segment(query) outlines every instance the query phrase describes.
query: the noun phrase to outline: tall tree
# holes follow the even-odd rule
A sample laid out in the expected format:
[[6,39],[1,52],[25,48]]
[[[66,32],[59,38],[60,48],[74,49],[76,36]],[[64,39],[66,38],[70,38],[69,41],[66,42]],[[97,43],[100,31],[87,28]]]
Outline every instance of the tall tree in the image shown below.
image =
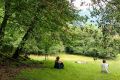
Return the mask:
[[107,26],[105,27],[110,26],[114,27],[113,28],[112,31],[116,30],[117,33],[120,34],[120,29],[119,31],[120,27],[119,29],[120,23],[120,9],[119,11],[120,7],[119,4],[120,4],[119,0],[91,0],[93,1],[95,5],[93,6],[93,10],[91,15],[94,16],[95,16],[99,17],[98,21],[97,21],[100,27],[101,26]]
[[[55,31],[60,30],[62,26],[67,25],[67,23],[68,23],[76,19],[77,17],[76,11],[72,8],[68,1],[64,0],[58,1],[54,0],[50,1],[35,0],[37,1],[33,4],[37,4],[34,6],[38,6],[36,7],[32,6],[33,9],[31,10],[32,13],[34,13],[34,16],[32,21],[30,18],[31,22],[27,22],[29,21],[27,20],[21,19],[20,23],[21,22],[23,22],[23,20],[24,20],[24,23],[30,23],[30,24],[27,30],[20,43],[14,54],[13,53],[13,58],[18,58],[18,57],[23,45],[26,43],[24,43],[28,38],[28,34],[29,36],[32,32],[33,34],[33,28],[34,30],[37,26],[40,30],[40,28],[46,29],[46,31]],[[20,18],[25,18],[20,16],[20,15],[22,15],[23,14],[19,14]],[[29,9],[27,14],[30,14]],[[37,10],[35,11],[32,12],[32,11],[33,10]],[[23,25],[27,26],[25,25],[27,24],[23,24]]]

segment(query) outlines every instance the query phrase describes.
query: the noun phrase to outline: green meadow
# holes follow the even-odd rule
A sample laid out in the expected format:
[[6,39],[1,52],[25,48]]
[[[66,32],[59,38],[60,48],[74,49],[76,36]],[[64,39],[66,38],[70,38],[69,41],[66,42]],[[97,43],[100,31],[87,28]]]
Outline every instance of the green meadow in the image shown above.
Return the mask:
[[[55,56],[49,56],[47,60],[45,62],[44,60],[44,56],[37,56],[31,55],[30,58],[32,58],[34,60],[42,61],[43,63],[43,67],[31,68],[26,68],[22,70],[21,71],[13,80],[120,80],[120,57],[116,58],[118,59],[112,60],[107,60],[107,63],[109,63],[109,72],[108,74],[104,73],[101,73],[101,65],[102,61],[103,60],[99,59],[95,61],[94,62],[93,58],[89,57],[74,55],[64,54],[60,54],[62,55],[58,55],[60,56],[62,61],[64,62],[65,68],[63,69],[55,69],[53,68],[54,64]],[[76,63],[76,61],[80,61],[84,63]]]

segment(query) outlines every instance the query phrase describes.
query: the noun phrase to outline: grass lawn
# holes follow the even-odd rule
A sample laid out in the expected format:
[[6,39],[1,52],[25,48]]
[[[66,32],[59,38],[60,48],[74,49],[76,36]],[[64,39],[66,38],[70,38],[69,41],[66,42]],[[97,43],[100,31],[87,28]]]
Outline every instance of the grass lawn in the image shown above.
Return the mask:
[[[44,68],[32,68],[24,69],[12,80],[120,80],[120,58],[119,56],[116,60],[112,60],[106,61],[109,63],[109,67],[110,73],[106,74],[105,73],[101,73],[101,69],[100,64],[101,66],[101,61],[100,59],[96,61],[93,60],[93,58],[83,56],[71,55],[65,54],[61,54],[60,56],[62,60],[63,62],[64,60],[65,69],[58,70],[53,68],[55,56],[49,56],[47,61],[44,61],[44,65],[43,63]],[[44,59],[44,57],[42,56],[37,56],[31,55],[30,57],[35,60],[39,60],[40,61]],[[76,61],[84,61],[88,63],[85,64],[79,64],[74,62]]]

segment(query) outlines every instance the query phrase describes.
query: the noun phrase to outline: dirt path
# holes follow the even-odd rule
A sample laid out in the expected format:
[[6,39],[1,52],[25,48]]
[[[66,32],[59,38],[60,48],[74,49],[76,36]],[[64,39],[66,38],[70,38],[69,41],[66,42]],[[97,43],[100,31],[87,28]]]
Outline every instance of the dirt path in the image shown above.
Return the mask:
[[22,68],[23,70],[23,67],[21,67],[15,68],[2,65],[0,65],[0,80],[9,80],[15,76],[15,75],[19,73]]

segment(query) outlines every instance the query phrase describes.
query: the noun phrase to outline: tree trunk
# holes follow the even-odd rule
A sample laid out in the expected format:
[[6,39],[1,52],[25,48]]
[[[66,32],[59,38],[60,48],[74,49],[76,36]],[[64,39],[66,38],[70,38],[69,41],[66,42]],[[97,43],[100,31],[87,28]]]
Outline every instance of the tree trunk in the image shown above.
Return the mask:
[[7,24],[7,22],[9,18],[10,14],[9,15],[10,7],[10,0],[5,0],[5,10],[3,20],[0,27],[0,47],[2,44],[2,40],[4,36],[5,28]]
[[25,42],[28,38],[30,33],[32,33],[33,30],[35,26],[37,18],[37,15],[36,15],[39,11],[40,8],[39,3],[37,7],[36,8],[36,12],[35,10],[36,13],[32,19],[30,25],[29,24],[30,27],[29,28],[22,39],[16,50],[13,54],[12,58],[17,59],[18,59],[20,53],[22,49],[22,46],[24,46]]
[[17,59],[18,58],[20,53],[22,49],[22,45],[23,47],[25,43],[29,36],[30,32],[32,32],[33,28],[34,28],[34,24],[32,24],[27,31],[23,37],[21,41],[15,51],[12,57],[12,58]]
[[103,44],[102,44],[104,49],[108,48],[107,47],[107,35],[108,37],[107,33],[108,35],[107,28],[104,26],[102,29],[103,38],[102,42],[103,40]]
[[1,24],[0,31],[0,36],[4,35],[4,31],[7,24],[7,22],[9,17],[10,16],[5,13],[3,20]]

